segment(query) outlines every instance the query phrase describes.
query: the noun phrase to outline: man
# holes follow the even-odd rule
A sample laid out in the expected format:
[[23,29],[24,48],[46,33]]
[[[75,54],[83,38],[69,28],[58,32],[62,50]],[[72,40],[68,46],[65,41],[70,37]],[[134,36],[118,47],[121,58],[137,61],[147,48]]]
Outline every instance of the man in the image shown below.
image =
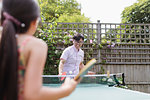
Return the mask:
[[[83,62],[84,56],[84,52],[81,48],[82,45],[84,41],[84,37],[80,34],[79,33],[77,34],[73,37],[73,45],[66,48],[63,52],[60,58],[59,69],[59,75],[60,75],[64,72],[66,72],[67,75],[76,75],[80,72],[78,71],[81,70],[84,66]],[[89,74],[94,74],[94,73],[89,71]]]
[[60,58],[59,68],[59,72],[60,76],[63,72],[66,72],[67,75],[77,75],[79,73],[79,69],[82,69],[84,66],[83,62],[84,56],[84,52],[85,51],[81,50],[80,46],[81,47],[84,41],[84,37],[80,34],[76,34],[73,38],[73,45],[66,48],[63,52]]

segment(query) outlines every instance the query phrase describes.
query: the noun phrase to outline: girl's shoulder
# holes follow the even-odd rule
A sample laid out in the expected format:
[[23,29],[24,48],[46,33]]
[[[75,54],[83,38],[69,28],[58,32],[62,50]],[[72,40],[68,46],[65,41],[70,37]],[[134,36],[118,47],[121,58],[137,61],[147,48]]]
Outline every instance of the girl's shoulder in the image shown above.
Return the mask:
[[46,42],[41,39],[37,38],[33,36],[32,37],[31,35],[30,40],[28,43],[28,47],[32,49],[38,49],[42,48],[45,49],[43,48],[47,49],[48,48]]
[[33,44],[39,44],[46,45],[46,42],[41,39],[37,38],[33,36],[31,36],[31,40]]

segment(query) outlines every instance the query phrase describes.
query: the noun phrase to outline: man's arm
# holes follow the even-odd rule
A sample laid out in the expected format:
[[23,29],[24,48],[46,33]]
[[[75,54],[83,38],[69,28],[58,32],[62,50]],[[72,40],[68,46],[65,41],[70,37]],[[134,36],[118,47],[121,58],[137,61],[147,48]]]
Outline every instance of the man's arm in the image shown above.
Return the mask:
[[59,64],[59,68],[58,73],[59,71],[59,75],[61,75],[63,70],[64,64],[66,61],[67,60],[61,59]]
[[80,70],[85,67],[84,66],[83,62],[82,61],[79,66],[79,70]]

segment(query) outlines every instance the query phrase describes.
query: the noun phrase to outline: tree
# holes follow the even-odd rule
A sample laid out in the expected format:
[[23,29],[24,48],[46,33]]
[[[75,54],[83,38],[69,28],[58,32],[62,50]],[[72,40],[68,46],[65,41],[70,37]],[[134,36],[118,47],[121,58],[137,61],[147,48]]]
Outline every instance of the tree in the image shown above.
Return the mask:
[[71,15],[75,13],[79,15],[81,14],[80,7],[78,6],[80,6],[78,2],[75,0],[38,0],[40,6],[41,12],[42,21],[55,21],[60,16],[65,13],[66,14]]
[[130,6],[125,8],[123,11],[121,15],[122,19],[122,23],[150,23],[150,0],[138,0],[138,2],[133,4],[133,5]]

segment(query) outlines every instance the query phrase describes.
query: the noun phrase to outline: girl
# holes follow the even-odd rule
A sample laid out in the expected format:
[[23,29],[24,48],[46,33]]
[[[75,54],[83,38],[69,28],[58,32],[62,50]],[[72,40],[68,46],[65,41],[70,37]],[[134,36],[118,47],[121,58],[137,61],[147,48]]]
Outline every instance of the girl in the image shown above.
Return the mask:
[[63,85],[59,88],[53,88],[43,87],[42,84],[42,77],[41,77],[46,59],[47,53],[47,46],[45,42],[32,36],[35,32],[37,27],[40,15],[39,10],[38,3],[34,0],[3,0],[2,15],[2,21],[3,28],[2,35],[0,43],[0,100],[56,100],[63,97],[68,96],[75,88],[77,84],[78,83],[73,80],[69,79],[66,79]]

